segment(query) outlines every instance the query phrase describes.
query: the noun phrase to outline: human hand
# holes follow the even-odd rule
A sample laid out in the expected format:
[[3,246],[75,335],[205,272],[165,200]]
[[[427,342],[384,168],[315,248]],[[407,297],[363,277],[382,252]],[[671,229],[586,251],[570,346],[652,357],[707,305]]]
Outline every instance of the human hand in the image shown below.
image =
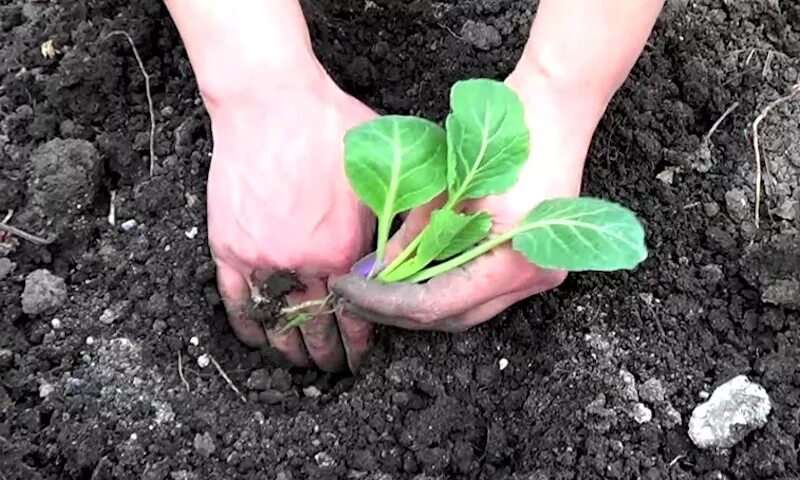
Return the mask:
[[[566,272],[541,270],[532,265],[509,245],[504,245],[462,267],[422,284],[404,283],[385,283],[367,279],[358,271],[332,280],[331,285],[344,312],[376,323],[417,330],[463,331],[488,320],[517,301],[558,286],[566,277]],[[517,184],[505,194],[462,203],[465,212],[483,211],[492,215],[494,233],[499,234],[510,230],[543,200],[558,197],[573,197],[579,195],[584,161],[592,135],[602,110],[599,105],[602,101],[575,101],[576,93],[561,88],[544,75],[521,64],[506,81],[507,85],[517,92],[526,108],[526,119],[531,135],[531,157],[523,169]],[[431,211],[440,206],[444,198],[409,213],[401,228],[391,240],[387,250],[387,263],[410,243],[426,225]]]
[[233,329],[239,339],[252,347],[268,342],[297,366],[315,365],[324,370],[335,371],[347,367],[346,356],[359,357],[369,348],[370,326],[362,321],[343,316],[337,320],[330,314],[322,314],[301,327],[277,334],[280,324],[269,330],[249,313],[248,303],[260,296],[259,283],[271,274],[285,270],[294,271],[306,289],[290,293],[286,298],[289,305],[326,297],[328,276],[347,272],[354,261],[364,254],[372,235],[373,218],[351,190],[344,173],[342,138],[348,129],[375,116],[374,112],[339,89],[321,67],[309,80],[274,84],[268,76],[251,83],[258,88],[238,91],[236,95],[206,99],[215,141],[208,182],[208,216],[210,245],[217,268],[218,285]]

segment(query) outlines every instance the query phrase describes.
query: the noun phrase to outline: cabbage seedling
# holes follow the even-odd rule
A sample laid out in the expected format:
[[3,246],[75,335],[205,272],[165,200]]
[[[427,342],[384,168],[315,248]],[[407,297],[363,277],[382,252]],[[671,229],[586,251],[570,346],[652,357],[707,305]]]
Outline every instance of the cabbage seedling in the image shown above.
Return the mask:
[[[374,261],[365,275],[383,282],[421,282],[459,267],[508,242],[531,263],[541,268],[572,271],[611,271],[634,268],[647,257],[644,229],[634,213],[623,206],[603,199],[583,197],[550,199],[540,203],[511,230],[493,234],[491,216],[486,212],[461,213],[457,210],[461,202],[505,193],[515,185],[530,154],[530,136],[525,119],[525,108],[518,96],[502,82],[486,79],[472,79],[456,82],[450,91],[450,111],[443,128],[427,120],[411,116],[387,115],[361,124],[348,131],[344,138],[345,172],[355,193],[377,216],[377,242]],[[397,215],[425,204],[444,192],[447,198],[443,206],[433,211],[427,226],[400,254],[386,265],[385,255],[392,222]]]
[[[514,229],[491,236],[492,220],[487,212],[460,213],[455,210],[462,201],[506,193],[516,183],[530,153],[530,135],[526,125],[524,108],[518,96],[502,82],[485,79],[458,81],[451,90],[450,99],[451,110],[445,123],[446,204],[432,213],[429,224],[395,259],[377,273],[377,279],[384,282],[420,282],[454,269],[508,242],[530,262],[542,268],[572,271],[609,271],[633,268],[647,257],[643,228],[633,212],[618,204],[597,198],[559,198],[541,202]],[[370,177],[361,173],[363,158],[370,158],[373,166],[381,161],[383,172],[393,172],[391,164],[401,160],[390,159],[382,152],[388,148],[370,141],[369,133],[377,126],[392,121],[380,118],[354,128],[347,134],[345,144],[345,162],[348,178],[359,196],[365,198],[361,192],[376,188]],[[439,167],[434,172],[421,168],[409,173],[424,178],[439,178]],[[390,147],[392,152],[409,152],[410,146],[399,141]],[[366,202],[374,211],[399,210],[383,204],[373,205]],[[376,252],[376,267],[384,261],[380,247]],[[401,189],[396,194],[402,197],[409,194]],[[378,216],[379,232],[382,219]]]

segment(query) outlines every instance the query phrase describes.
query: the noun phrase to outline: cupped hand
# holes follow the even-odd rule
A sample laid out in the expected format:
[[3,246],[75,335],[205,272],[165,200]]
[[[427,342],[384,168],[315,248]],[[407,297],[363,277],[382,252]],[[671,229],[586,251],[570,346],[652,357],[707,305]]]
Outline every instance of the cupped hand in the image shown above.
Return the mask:
[[222,98],[207,98],[206,103],[212,122],[214,146],[208,182],[208,214],[210,245],[217,268],[218,285],[233,330],[240,340],[251,346],[270,344],[297,366],[315,366],[333,372],[347,367],[347,358],[359,358],[370,348],[370,324],[344,316],[337,319],[324,313],[300,328],[278,334],[281,322],[270,330],[247,314],[248,303],[259,295],[257,281],[277,271],[294,271],[306,289],[289,294],[287,300],[290,305],[326,297],[328,276],[345,273],[369,248],[374,222],[370,212],[359,204],[344,174],[342,138],[348,129],[375,116],[372,110],[341,91],[321,68],[316,80],[301,82],[275,82],[271,77],[248,83],[259,87]]
[[[330,284],[344,313],[376,323],[415,330],[463,331],[489,320],[513,304],[527,297],[552,289],[564,281],[567,273],[560,271],[548,271],[536,268],[508,244],[495,249],[465,265],[421,284],[406,283],[386,283],[367,279],[356,271],[333,279]],[[505,194],[467,202],[462,205],[465,212],[484,211],[492,215],[494,225],[493,234],[509,231],[532,209],[543,200],[558,197],[573,197],[579,194],[585,157],[599,116],[591,112],[597,110],[594,105],[575,103],[569,92],[562,92],[543,77],[519,68],[506,80],[506,84],[517,92],[526,108],[526,120],[531,136],[531,153],[516,185]],[[431,211],[443,204],[443,198],[410,213],[387,247],[387,264],[409,244],[427,224]]]

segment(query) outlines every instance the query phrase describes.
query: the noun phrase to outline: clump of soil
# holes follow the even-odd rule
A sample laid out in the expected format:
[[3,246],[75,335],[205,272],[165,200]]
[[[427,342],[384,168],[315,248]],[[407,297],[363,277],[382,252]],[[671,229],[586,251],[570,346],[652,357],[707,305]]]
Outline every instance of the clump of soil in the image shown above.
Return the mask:
[[[775,108],[759,127],[767,169],[759,228],[754,224],[755,178],[752,123],[764,107],[797,83],[800,66],[800,6],[793,2],[701,0],[669,2],[630,78],[612,102],[596,134],[586,168],[584,192],[629,205],[645,220],[652,256],[635,272],[572,275],[558,290],[523,301],[485,325],[458,336],[380,328],[374,352],[357,377],[291,369],[273,350],[250,350],[237,341],[227,325],[207,244],[205,194],[211,147],[210,130],[183,46],[161,1],[30,2],[6,0],[0,6],[0,212],[16,211],[11,223],[39,234],[58,232],[57,242],[41,246],[17,239],[0,257],[0,473],[3,479],[199,479],[203,478],[356,479],[490,478],[495,479],[787,479],[800,477],[797,454],[800,435],[800,313],[796,294],[800,220],[795,212],[800,168],[796,100]],[[455,80],[471,77],[504,78],[519,58],[536,5],[524,0],[406,1],[321,0],[304,3],[316,52],[338,83],[379,112],[421,115],[441,120],[447,112],[447,91]],[[725,452],[698,450],[686,433],[691,412],[714,388],[743,373],[766,389],[773,407],[765,425]],[[40,269],[63,281],[67,293],[39,314],[22,305],[28,276]],[[129,45],[121,37],[106,38],[113,29],[130,33],[150,75],[156,118],[155,171],[149,175],[149,115],[144,80]],[[59,54],[42,57],[41,45],[50,40]],[[712,126],[736,101],[738,105],[709,137]],[[230,383],[217,371],[210,357],[225,371]]]

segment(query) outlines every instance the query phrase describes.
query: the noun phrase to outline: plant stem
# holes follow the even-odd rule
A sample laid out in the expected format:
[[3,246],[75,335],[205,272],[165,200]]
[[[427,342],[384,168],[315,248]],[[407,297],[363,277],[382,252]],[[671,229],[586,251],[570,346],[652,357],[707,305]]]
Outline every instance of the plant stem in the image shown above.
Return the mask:
[[418,283],[454,269],[472,260],[489,251],[511,239],[515,234],[519,233],[520,229],[515,229],[500,235],[496,236],[457,256],[445,262],[423,270],[406,279],[407,282]]
[[369,273],[368,278],[372,278],[375,273],[375,267],[383,262],[385,255],[386,247],[388,242],[389,232],[391,225],[391,221],[387,221],[384,219],[380,219],[378,223],[376,254],[373,265]]
[[[383,281],[415,252],[421,241],[423,229],[389,265],[379,273],[378,279]],[[440,209],[444,210],[452,210],[456,203],[459,201],[460,194],[449,199],[447,203]]]

